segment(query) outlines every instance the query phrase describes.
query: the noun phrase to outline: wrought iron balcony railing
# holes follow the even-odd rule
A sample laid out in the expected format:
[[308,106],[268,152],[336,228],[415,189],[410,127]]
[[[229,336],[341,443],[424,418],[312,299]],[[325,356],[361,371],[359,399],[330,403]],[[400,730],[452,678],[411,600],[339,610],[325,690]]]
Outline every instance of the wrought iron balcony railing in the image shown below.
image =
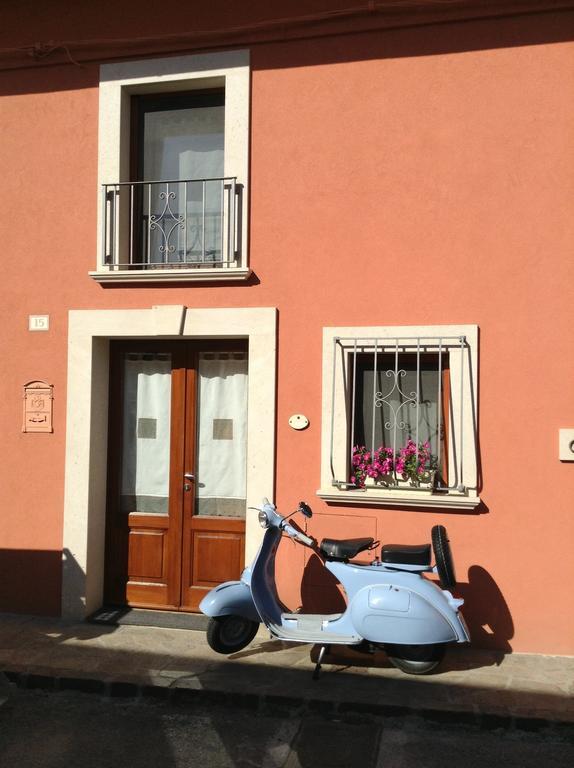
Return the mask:
[[241,186],[234,177],[220,178],[173,180],[146,182],[121,182],[103,185],[102,216],[103,230],[102,235],[103,265],[110,270],[139,270],[229,268],[239,265]]

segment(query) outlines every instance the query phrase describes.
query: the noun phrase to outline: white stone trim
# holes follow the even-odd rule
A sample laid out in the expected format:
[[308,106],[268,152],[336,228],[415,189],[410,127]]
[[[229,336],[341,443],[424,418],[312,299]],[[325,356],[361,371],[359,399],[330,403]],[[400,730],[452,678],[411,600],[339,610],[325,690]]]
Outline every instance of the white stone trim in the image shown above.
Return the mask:
[[116,283],[129,284],[152,283],[195,282],[241,282],[247,280],[251,274],[251,270],[238,268],[210,269],[195,269],[183,270],[179,269],[163,270],[142,270],[92,271],[88,274],[98,283]]
[[433,509],[448,509],[473,510],[480,504],[480,498],[474,493],[467,496],[453,492],[442,495],[421,492],[417,493],[410,493],[406,491],[384,491],[376,489],[370,489],[364,492],[359,492],[351,490],[344,490],[331,487],[319,489],[315,494],[328,503],[352,504],[358,506],[372,506],[379,505],[387,507],[401,507]]
[[[101,606],[103,597],[105,534],[109,353],[109,340],[116,338],[149,339],[190,339],[247,338],[249,343],[247,455],[247,506],[259,505],[262,497],[274,498],[276,345],[276,308],[197,309],[175,305],[136,310],[73,310],[69,313],[68,350],[67,418],[63,544],[64,554],[62,595],[62,616],[69,618],[83,618]],[[256,551],[261,535],[256,513],[249,509],[246,520],[246,562],[250,562]]]
[[[323,329],[323,378],[322,401],[321,472],[321,486],[316,495],[330,503],[411,507],[472,509],[480,504],[477,488],[476,429],[478,370],[478,325],[442,325],[438,326],[401,326],[329,327]],[[465,459],[461,481],[465,488],[464,494],[453,490],[446,493],[434,494],[430,491],[414,491],[407,488],[390,490],[372,487],[361,491],[357,489],[340,489],[332,484],[331,461],[331,437],[334,339],[338,337],[365,338],[393,338],[401,336],[418,337],[465,336],[468,344],[468,363],[461,365],[457,355],[451,356],[450,367],[453,410],[455,419],[460,419],[460,380],[463,375],[468,385],[465,389],[462,412],[463,455]],[[333,463],[338,480],[345,476],[348,448],[343,380],[343,372],[338,370],[336,374],[334,408],[334,434]]]
[[[241,262],[233,279],[244,279],[248,266],[249,161],[250,99],[250,55],[248,49],[166,58],[155,58],[115,64],[105,64],[100,67],[98,160],[98,214],[96,271],[89,274],[100,281],[105,274],[107,281],[127,282],[122,271],[115,272],[102,262],[102,185],[129,180],[130,134],[130,98],[132,94],[157,93],[219,87],[225,88],[225,122],[224,177],[237,177],[237,183],[242,185]],[[199,278],[196,274],[201,270],[175,270],[170,279],[174,281],[209,280],[213,277],[207,269]],[[162,271],[146,270],[148,280],[165,281]],[[222,268],[220,273],[232,273],[233,269]]]

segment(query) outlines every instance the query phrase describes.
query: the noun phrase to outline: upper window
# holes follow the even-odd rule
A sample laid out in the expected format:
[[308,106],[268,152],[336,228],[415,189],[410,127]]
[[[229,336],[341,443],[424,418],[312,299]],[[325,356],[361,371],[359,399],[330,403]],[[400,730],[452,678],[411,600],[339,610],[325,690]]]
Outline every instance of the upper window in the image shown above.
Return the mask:
[[325,328],[323,409],[322,480],[319,495],[329,501],[368,503],[382,503],[390,505],[475,507],[478,503],[476,461],[476,362],[477,330],[475,326],[414,328]]
[[[106,195],[115,209],[121,208],[123,201],[129,210],[129,244],[117,256],[111,251],[105,254],[106,263],[125,269],[201,268],[207,266],[235,266],[235,199],[237,191],[235,180],[224,178],[224,92],[213,91],[155,96],[133,96],[131,106],[133,157],[132,182],[106,186]],[[223,226],[229,218],[229,227]]]
[[100,256],[97,270],[90,274],[100,281],[139,281],[245,279],[249,274],[246,251],[249,85],[248,53],[241,51],[102,66],[100,89],[100,159],[101,201],[99,210]]

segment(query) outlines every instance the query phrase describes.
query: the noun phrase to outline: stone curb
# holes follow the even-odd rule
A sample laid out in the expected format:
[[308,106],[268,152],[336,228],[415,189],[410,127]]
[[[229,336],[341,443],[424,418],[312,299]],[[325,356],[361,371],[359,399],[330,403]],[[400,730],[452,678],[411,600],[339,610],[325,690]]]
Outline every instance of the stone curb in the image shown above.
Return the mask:
[[370,704],[362,702],[335,702],[318,699],[267,694],[233,692],[214,689],[193,689],[102,679],[45,675],[10,671],[3,671],[5,678],[11,686],[23,689],[53,692],[72,691],[97,694],[114,698],[142,698],[182,707],[209,705],[246,709],[277,716],[289,716],[306,712],[349,721],[353,721],[386,717],[400,718],[407,717],[418,717],[438,725],[461,725],[487,731],[502,729],[536,733],[555,734],[574,740],[574,723],[560,720],[448,709],[419,708],[399,705]]

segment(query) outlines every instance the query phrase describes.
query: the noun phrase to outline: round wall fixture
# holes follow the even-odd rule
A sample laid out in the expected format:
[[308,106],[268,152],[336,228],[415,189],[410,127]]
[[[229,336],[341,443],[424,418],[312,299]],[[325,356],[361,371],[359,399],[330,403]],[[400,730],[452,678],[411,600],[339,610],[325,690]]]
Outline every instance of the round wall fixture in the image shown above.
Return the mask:
[[294,429],[299,430],[303,430],[309,426],[309,420],[305,415],[301,414],[294,414],[289,418],[288,422],[290,426]]

